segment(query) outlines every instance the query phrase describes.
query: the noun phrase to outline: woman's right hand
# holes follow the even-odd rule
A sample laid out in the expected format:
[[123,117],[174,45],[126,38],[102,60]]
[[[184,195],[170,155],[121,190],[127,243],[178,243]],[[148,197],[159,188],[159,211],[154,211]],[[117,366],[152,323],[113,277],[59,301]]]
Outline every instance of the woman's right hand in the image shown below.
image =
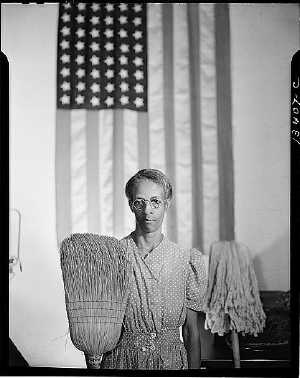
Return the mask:
[[85,354],[85,358],[87,367],[89,369],[100,369],[102,358],[102,354],[100,355],[91,355]]

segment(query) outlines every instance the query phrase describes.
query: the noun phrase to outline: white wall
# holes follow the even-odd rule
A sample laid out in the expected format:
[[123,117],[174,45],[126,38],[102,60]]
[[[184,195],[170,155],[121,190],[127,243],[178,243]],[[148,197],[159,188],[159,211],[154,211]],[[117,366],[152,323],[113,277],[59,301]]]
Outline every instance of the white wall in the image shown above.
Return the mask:
[[299,6],[295,4],[233,4],[230,11],[232,44],[233,119],[235,173],[235,201],[236,239],[247,244],[253,253],[255,268],[260,287],[262,290],[276,289],[288,290],[289,286],[289,178],[290,171],[289,162],[289,138],[290,116],[289,112],[290,90],[290,62],[293,55],[299,48]]
[[31,366],[72,366],[76,367],[85,366],[83,356],[64,335],[68,329],[65,307],[63,286],[56,240],[55,225],[55,182],[54,178],[55,130],[55,90],[56,70],[55,61],[56,51],[57,5],[2,5],[2,48],[10,63],[10,206],[19,209],[22,215],[21,226],[21,256],[23,268],[22,274],[16,268],[16,275],[10,282],[10,336],[25,358]]
[[[65,310],[64,297],[55,231],[54,143],[55,139],[55,62],[57,5],[2,5],[2,48],[10,62],[10,207],[16,207],[22,214],[21,256],[23,265],[23,273],[17,272],[10,284],[10,336],[31,366],[85,367],[84,358],[64,335],[68,327]],[[255,4],[250,5],[235,4],[231,6],[233,88],[233,114],[236,199],[235,208],[237,239],[249,246],[253,253],[260,289],[289,289],[289,145],[288,141],[289,119],[289,64],[292,54],[299,48],[298,31],[298,6],[294,4]],[[35,87],[39,88],[37,93],[33,92]]]

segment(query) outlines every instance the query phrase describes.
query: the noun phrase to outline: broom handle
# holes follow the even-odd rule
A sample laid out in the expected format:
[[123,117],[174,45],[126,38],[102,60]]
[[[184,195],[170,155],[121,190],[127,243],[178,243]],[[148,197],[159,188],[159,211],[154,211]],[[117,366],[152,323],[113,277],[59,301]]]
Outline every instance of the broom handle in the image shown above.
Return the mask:
[[238,334],[236,331],[232,330],[231,332],[232,350],[233,354],[234,368],[240,368],[240,358],[239,341]]
[[100,369],[101,362],[102,358],[102,354],[98,355],[89,355],[85,353],[85,357],[86,363],[88,369]]

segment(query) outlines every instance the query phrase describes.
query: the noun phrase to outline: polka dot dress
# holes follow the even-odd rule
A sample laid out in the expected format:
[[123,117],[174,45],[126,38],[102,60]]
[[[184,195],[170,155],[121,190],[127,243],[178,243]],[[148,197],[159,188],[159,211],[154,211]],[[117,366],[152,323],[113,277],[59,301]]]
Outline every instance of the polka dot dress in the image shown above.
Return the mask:
[[179,328],[183,325],[186,315],[186,307],[198,311],[202,311],[202,303],[207,286],[207,276],[203,254],[196,249],[184,249],[169,240],[164,236],[160,244],[145,257],[141,257],[131,234],[121,241],[124,245],[132,265],[130,292],[128,303],[123,323],[123,332],[116,348],[103,356],[102,368],[125,369],[187,369],[187,360],[185,348],[179,337]]

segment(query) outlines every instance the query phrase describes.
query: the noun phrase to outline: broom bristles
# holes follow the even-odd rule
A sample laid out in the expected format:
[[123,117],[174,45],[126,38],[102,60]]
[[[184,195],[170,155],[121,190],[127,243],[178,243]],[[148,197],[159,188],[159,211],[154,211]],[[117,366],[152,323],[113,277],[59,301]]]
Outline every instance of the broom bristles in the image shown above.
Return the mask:
[[65,298],[71,339],[76,348],[88,354],[97,355],[104,353],[114,348],[119,338],[127,300],[129,279],[129,263],[126,257],[126,252],[118,240],[112,237],[87,233],[81,234],[73,234],[62,242],[60,250],[60,256],[65,292]]

